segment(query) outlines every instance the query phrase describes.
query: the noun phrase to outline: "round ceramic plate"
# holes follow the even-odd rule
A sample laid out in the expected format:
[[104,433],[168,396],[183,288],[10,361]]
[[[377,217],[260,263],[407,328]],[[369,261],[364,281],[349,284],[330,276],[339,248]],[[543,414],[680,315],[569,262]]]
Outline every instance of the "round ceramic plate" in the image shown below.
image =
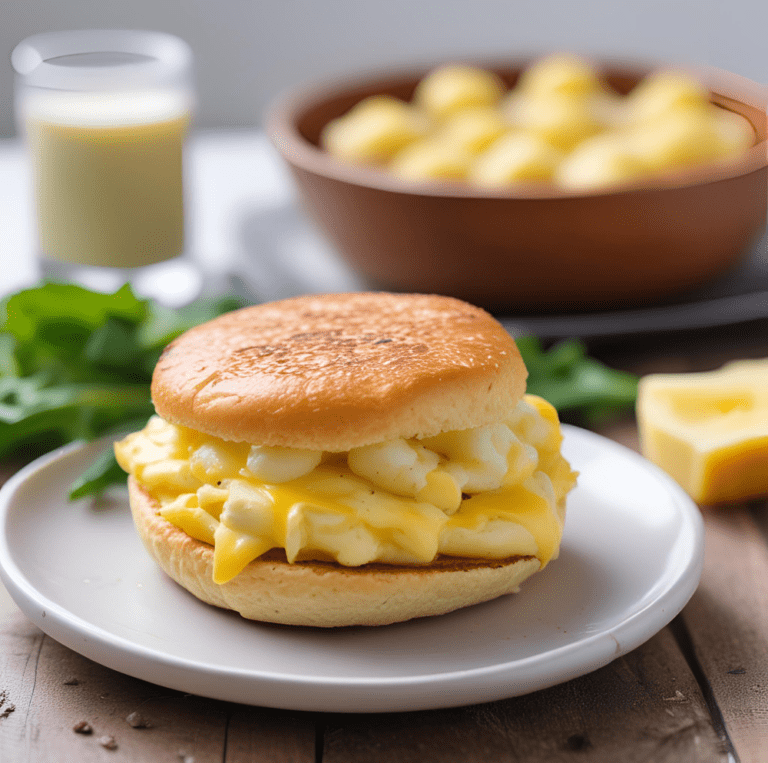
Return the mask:
[[571,495],[561,557],[524,584],[520,593],[449,614],[378,628],[310,629],[256,623],[201,603],[166,577],[148,556],[133,530],[125,491],[119,490],[98,501],[67,502],[67,486],[105,444],[70,446],[46,456],[16,475],[0,492],[0,574],[11,595],[28,617],[47,634],[85,656],[118,671],[175,689],[229,701],[297,710],[348,712],[399,711],[466,705],[532,692],[592,671],[645,642],[681,611],[699,583],[703,551],[703,526],[698,509],[673,481],[635,453],[595,434],[565,426],[564,453],[580,474],[579,485]]

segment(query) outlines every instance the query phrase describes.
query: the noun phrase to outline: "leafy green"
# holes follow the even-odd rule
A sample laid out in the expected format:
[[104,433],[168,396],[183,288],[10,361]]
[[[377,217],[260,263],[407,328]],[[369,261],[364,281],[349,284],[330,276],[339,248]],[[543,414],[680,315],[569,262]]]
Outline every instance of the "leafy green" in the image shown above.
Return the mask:
[[610,368],[588,355],[584,344],[575,338],[562,341],[545,351],[537,337],[526,336],[515,339],[529,372],[527,388],[530,393],[538,395],[549,401],[560,414],[570,418],[580,417],[589,424],[595,424],[634,406],[637,394],[638,376]]
[[[74,440],[92,440],[101,436],[142,427],[153,411],[150,395],[151,374],[163,347],[188,328],[243,304],[232,298],[199,301],[177,311],[136,297],[127,285],[113,294],[101,294],[73,284],[48,283],[13,294],[0,303],[0,458],[13,455],[29,459]],[[109,450],[72,487],[72,498],[97,493],[124,477]]]
[[100,494],[111,485],[125,480],[125,473],[116,461],[113,450],[109,448],[102,452],[86,471],[81,474],[71,485],[69,494],[70,500],[76,500],[83,497]]

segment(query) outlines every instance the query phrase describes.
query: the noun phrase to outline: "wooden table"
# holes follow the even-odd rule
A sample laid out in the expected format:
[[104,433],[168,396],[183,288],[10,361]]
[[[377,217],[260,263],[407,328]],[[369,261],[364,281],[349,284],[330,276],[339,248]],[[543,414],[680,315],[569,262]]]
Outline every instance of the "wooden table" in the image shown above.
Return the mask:
[[[680,616],[643,646],[590,675],[523,697],[458,709],[393,714],[347,715],[279,711],[220,702],[169,690],[113,672],[56,643],[31,624],[0,591],[0,762],[35,763],[46,761],[130,761],[134,763],[267,763],[347,763],[355,761],[519,761],[534,762],[733,761],[764,763],[768,755],[768,505],[756,503],[705,512],[707,551],[701,587]],[[768,320],[718,330],[592,344],[590,351],[610,364],[638,372],[708,370],[730,359],[768,356]],[[637,444],[635,423],[627,418],[604,428],[602,433],[634,448]],[[75,733],[74,728],[85,721],[93,733]]]

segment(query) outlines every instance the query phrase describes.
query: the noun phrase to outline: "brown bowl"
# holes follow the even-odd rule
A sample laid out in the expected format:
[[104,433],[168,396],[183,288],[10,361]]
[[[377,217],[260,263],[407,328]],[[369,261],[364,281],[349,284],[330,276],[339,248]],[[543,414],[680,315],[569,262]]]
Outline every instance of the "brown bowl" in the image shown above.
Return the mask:
[[[765,227],[768,179],[766,155],[766,87],[733,74],[708,68],[691,70],[709,87],[713,103],[747,117],[756,130],[757,144],[740,158],[673,173],[648,181],[594,193],[572,192],[550,186],[491,191],[457,183],[410,183],[383,171],[349,164],[330,156],[317,145],[322,127],[365,97],[382,92],[408,100],[427,70],[368,78],[351,83],[322,85],[288,94],[273,107],[266,123],[269,134],[293,173],[304,206],[349,264],[378,288],[453,295],[497,311],[605,309],[651,303],[698,286],[734,266]],[[656,67],[610,64],[601,67],[612,87],[624,94]],[[504,66],[480,64],[499,73],[510,87],[529,61]]]

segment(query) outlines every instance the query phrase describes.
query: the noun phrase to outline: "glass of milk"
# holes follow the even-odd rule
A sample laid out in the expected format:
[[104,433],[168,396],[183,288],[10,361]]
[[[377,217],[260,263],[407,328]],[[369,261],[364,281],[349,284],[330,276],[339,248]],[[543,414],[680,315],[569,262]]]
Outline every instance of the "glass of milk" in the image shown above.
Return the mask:
[[106,292],[128,281],[143,296],[154,296],[170,304],[187,302],[201,286],[201,277],[185,256],[184,232],[183,148],[194,105],[191,49],[184,41],[164,33],[123,30],[85,30],[37,34],[22,41],[11,53],[16,77],[16,116],[20,131],[25,137],[32,166],[41,271],[44,277],[81,283]]

